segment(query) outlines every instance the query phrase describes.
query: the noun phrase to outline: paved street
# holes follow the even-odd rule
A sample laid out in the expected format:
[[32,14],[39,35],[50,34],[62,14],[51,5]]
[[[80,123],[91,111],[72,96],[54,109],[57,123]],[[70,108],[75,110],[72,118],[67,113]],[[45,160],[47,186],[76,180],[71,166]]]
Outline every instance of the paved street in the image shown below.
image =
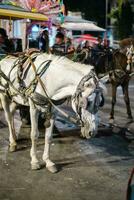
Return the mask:
[[[57,164],[60,170],[57,174],[52,174],[44,168],[38,171],[31,171],[30,168],[30,155],[29,157],[30,143],[29,136],[30,128],[20,128],[21,124],[19,119],[19,115],[17,113],[15,119],[17,131],[20,135],[18,145],[18,151],[14,153],[8,153],[8,131],[7,126],[3,125],[6,123],[2,111],[0,117],[0,121],[2,121],[0,132],[0,200],[69,200],[125,200],[127,183],[132,167],[134,167],[134,123],[126,124],[127,120],[126,112],[121,89],[119,87],[118,91],[117,104],[115,108],[115,122],[116,126],[113,128],[101,126],[97,137],[89,140],[84,140],[79,137],[79,130],[74,126],[69,123],[63,121],[58,117],[56,124],[60,132],[60,136],[53,139],[51,154],[52,158]],[[103,123],[108,124],[108,120],[110,109],[110,103],[111,99],[108,93],[104,107],[100,112],[101,119]],[[38,155],[41,161],[44,144],[43,132],[42,131],[38,143]],[[130,84],[129,90],[132,110],[134,116],[134,79]],[[110,94],[110,89],[108,89],[108,90]]]

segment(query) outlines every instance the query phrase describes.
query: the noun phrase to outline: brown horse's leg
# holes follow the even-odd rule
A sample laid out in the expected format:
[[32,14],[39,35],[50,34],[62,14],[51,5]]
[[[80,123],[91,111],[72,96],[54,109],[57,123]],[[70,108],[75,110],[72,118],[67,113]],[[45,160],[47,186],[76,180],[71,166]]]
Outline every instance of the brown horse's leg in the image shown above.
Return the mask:
[[128,117],[129,119],[133,119],[130,105],[129,94],[128,90],[129,82],[124,82],[126,83],[122,84],[122,88],[124,97],[124,100],[126,104],[127,111]]
[[116,96],[117,86],[114,84],[112,84],[112,104],[110,116],[110,120],[114,120],[114,108],[116,101]]

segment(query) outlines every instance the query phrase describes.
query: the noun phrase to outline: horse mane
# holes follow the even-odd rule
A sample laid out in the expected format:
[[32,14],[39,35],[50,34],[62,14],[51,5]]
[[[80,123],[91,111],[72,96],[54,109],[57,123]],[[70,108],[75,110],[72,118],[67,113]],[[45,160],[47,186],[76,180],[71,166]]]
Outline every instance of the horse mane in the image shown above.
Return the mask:
[[61,56],[49,55],[50,57],[51,60],[52,58],[52,62],[57,65],[59,64],[64,65],[68,65],[68,67],[71,67],[81,71],[83,70],[83,68],[93,69],[94,67],[92,65],[88,65],[76,62],[73,61],[65,57]]

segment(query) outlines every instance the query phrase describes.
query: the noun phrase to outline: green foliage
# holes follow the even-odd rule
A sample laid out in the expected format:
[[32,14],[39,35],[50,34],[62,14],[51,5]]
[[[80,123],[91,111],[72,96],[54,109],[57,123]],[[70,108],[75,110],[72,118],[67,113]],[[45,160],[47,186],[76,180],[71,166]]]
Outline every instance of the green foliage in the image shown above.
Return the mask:
[[105,0],[97,0],[97,2],[94,0],[64,0],[65,5],[67,6],[68,10],[75,11],[81,11],[86,19],[88,20],[95,21],[97,22],[99,26],[105,27]]
[[108,16],[108,17],[113,18],[117,20],[119,20],[119,9],[117,8],[112,8],[111,12]]
[[123,0],[118,0],[118,7],[111,10],[110,17],[115,19],[115,23],[116,29],[119,39],[123,39],[129,37],[132,33],[132,26],[134,18],[133,19],[133,14],[131,6],[129,2],[127,1],[123,2]]

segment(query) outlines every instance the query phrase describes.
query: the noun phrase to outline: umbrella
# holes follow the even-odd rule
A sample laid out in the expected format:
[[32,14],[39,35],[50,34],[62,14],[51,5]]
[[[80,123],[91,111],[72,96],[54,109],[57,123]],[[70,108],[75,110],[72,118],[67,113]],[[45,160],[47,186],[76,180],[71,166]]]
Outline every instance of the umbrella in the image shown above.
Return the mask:
[[98,43],[97,38],[89,34],[83,34],[85,35],[81,35],[74,38],[74,42],[79,43],[86,41],[89,41],[90,46],[94,45],[92,44],[97,44]]
[[78,38],[76,38],[80,41],[85,41],[85,40],[90,42],[97,43],[98,43],[97,38],[89,34],[86,34],[82,35]]

